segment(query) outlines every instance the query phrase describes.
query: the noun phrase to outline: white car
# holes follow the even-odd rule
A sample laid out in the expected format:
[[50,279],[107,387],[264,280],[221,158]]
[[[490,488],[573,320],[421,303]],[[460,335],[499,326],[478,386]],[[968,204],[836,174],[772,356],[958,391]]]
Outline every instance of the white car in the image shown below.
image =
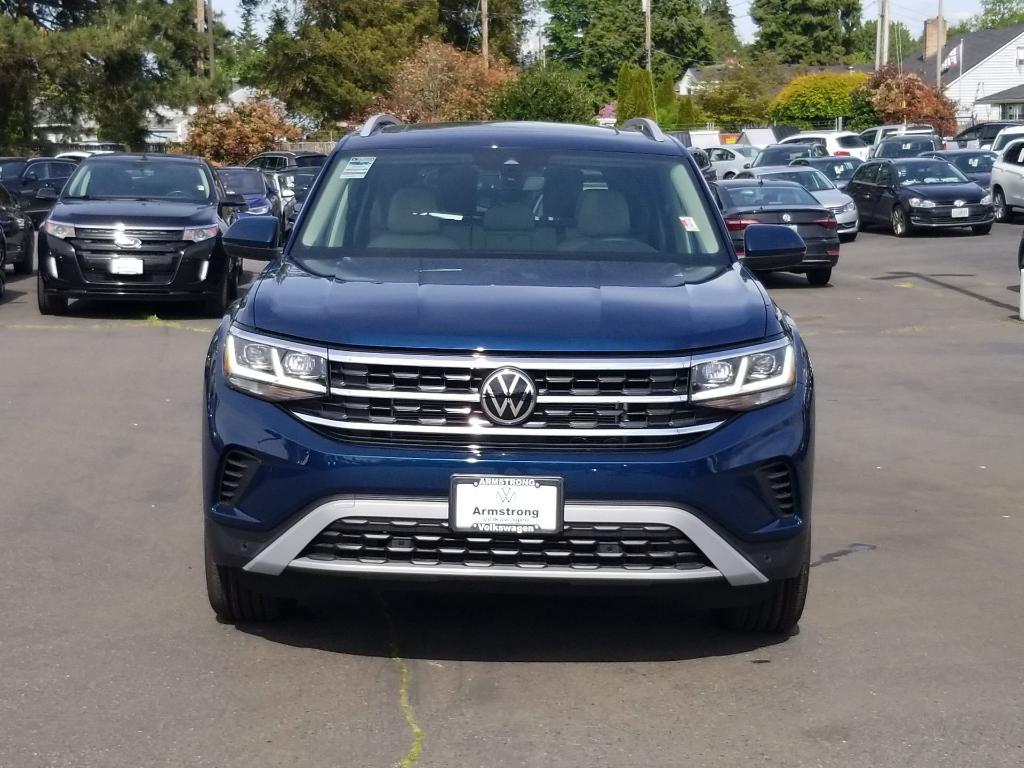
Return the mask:
[[829,155],[836,156],[849,156],[864,160],[868,158],[869,147],[858,133],[847,131],[804,131],[784,139],[779,143],[814,143],[825,147]]
[[750,165],[759,151],[758,147],[747,145],[729,145],[727,146],[717,146],[705,148],[712,166],[715,170],[719,179],[730,179]]
[[876,126],[863,131],[858,135],[870,146],[876,146],[882,139],[896,135],[907,135],[934,134],[935,130],[931,125],[923,124],[893,124],[889,125]]
[[1020,135],[1017,139],[1011,141],[997,158],[992,168],[991,181],[991,193],[996,221],[1006,221],[1012,218],[1014,208],[1024,208],[1024,135]]

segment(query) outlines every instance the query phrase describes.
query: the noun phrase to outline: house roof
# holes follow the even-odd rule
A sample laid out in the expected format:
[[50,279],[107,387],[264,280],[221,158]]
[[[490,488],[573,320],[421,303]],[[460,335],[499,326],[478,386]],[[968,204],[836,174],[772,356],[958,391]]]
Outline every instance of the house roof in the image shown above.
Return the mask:
[[[954,37],[947,41],[941,55],[943,59],[963,41],[963,60],[959,66],[951,69],[945,74],[951,80],[972,69],[997,51],[1024,33],[1024,23],[1003,28],[981,30],[964,35]],[[903,61],[904,72],[919,74],[923,79],[934,78],[936,61],[934,56],[925,58],[922,48]]]
[[996,103],[1019,102],[1024,102],[1024,83],[1001,91],[978,100],[978,103]]

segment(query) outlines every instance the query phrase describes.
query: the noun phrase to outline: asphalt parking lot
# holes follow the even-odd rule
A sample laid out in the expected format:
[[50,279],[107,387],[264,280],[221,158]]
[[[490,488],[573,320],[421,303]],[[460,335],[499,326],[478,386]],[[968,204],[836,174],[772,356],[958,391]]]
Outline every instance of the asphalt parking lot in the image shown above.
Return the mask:
[[1022,506],[1024,324],[1016,320],[1020,225],[997,225],[989,237],[945,234],[901,240],[872,232],[845,246],[830,288],[812,288],[795,275],[769,278],[772,295],[795,317],[811,349],[818,381],[817,476],[812,579],[808,605],[798,635],[765,640],[722,632],[705,617],[662,601],[432,595],[327,597],[297,618],[276,626],[229,626],[216,623],[205,598],[201,554],[199,442],[202,362],[214,323],[183,307],[101,304],[75,305],[67,317],[39,316],[34,279],[9,276],[8,295],[0,304],[0,542],[0,767],[278,766],[297,761],[319,766],[485,767],[784,766],[998,767],[1024,765],[1024,510]]

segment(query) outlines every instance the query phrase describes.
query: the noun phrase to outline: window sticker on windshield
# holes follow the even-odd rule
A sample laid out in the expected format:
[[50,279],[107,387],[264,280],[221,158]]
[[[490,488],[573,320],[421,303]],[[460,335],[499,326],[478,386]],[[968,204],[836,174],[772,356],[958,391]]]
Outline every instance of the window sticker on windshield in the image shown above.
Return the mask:
[[844,164],[839,164],[834,166],[834,172],[837,176],[838,175],[842,173],[844,169]]
[[344,168],[339,175],[339,179],[360,179],[365,178],[376,158],[374,157],[351,157]]
[[700,228],[694,218],[687,216],[681,216],[679,218],[682,225],[687,232],[699,232]]
[[904,150],[908,150],[912,149],[912,143],[903,143],[902,145],[902,149]]

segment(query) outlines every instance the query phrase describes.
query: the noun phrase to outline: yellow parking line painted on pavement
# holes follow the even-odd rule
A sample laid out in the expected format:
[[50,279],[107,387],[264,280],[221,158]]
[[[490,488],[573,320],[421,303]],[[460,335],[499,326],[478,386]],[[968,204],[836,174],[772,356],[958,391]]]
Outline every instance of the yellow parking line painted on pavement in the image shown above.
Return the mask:
[[377,597],[388,628],[391,659],[399,671],[399,703],[404,719],[412,734],[413,741],[407,753],[395,764],[395,768],[411,768],[422,757],[424,735],[423,731],[416,721],[409,695],[409,673],[408,666],[400,654],[396,626],[388,606],[383,597],[378,592]]
[[154,316],[144,320],[128,321],[113,321],[105,323],[77,324],[46,324],[24,323],[0,324],[0,328],[16,330],[106,330],[114,328],[166,328],[204,333],[208,334],[213,332],[217,326],[192,326],[179,321],[162,320]]

